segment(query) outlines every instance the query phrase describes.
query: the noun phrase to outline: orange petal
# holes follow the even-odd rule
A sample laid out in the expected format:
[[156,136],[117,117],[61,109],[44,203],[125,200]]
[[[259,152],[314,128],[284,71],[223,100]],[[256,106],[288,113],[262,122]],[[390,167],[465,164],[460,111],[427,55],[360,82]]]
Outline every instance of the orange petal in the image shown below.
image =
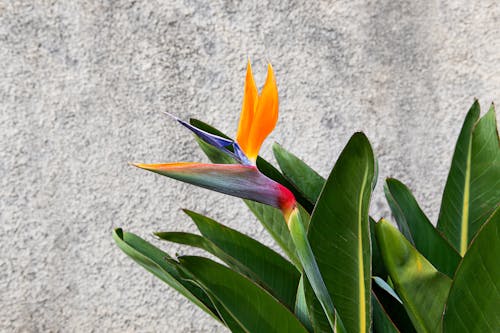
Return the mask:
[[258,92],[253,76],[250,61],[248,61],[243,100],[242,107],[236,139],[241,148],[245,153],[248,146],[249,136],[250,131],[254,116],[255,108],[257,104],[258,96]]
[[249,159],[255,161],[261,146],[266,137],[270,134],[275,127],[278,117],[278,91],[272,67],[269,63],[268,66],[268,72],[265,84],[259,97],[253,118],[246,149],[243,149]]

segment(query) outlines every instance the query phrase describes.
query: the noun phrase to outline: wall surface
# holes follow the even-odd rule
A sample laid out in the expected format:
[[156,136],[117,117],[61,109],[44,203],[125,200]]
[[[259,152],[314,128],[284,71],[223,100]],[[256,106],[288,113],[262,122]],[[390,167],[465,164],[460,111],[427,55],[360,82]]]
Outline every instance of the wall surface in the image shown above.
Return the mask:
[[[113,244],[110,231],[118,225],[152,240],[151,231],[195,229],[180,209],[185,207],[208,215],[269,244],[274,243],[240,200],[202,190],[130,167],[126,162],[206,161],[189,133],[159,112],[166,110],[183,118],[198,117],[231,134],[235,132],[239,116],[247,56],[251,58],[259,87],[264,81],[266,59],[272,62],[276,72],[280,97],[280,123],[262,148],[263,156],[273,161],[270,146],[276,140],[326,176],[353,131],[363,130],[370,139],[379,161],[379,183],[371,206],[374,217],[389,216],[381,185],[385,177],[395,176],[410,186],[427,214],[435,221],[456,137],[473,98],[478,97],[484,110],[493,99],[500,102],[500,7],[497,0],[477,1],[265,1],[0,1],[0,332],[226,332],[222,326],[131,261]],[[168,244],[169,253],[192,253],[189,249]]]

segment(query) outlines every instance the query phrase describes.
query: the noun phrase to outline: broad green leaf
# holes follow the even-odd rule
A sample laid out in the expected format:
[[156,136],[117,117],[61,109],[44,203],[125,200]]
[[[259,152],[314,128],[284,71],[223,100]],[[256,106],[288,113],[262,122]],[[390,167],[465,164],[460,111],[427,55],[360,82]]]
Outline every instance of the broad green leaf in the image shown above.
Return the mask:
[[[230,267],[236,271],[246,276],[253,281],[261,286],[290,309],[294,308],[295,304],[291,304],[295,299],[294,290],[288,290],[285,288],[290,288],[297,287],[295,272],[291,271],[291,278],[283,274],[281,266],[277,268],[278,272],[273,271],[273,266],[265,267],[273,260],[268,260],[264,257],[256,258],[252,258],[253,260],[265,258],[261,266],[257,268],[257,272],[252,271],[246,264],[245,257],[241,262],[236,258],[225,252],[210,240],[202,236],[184,232],[158,232],[154,234],[163,240],[191,246],[205,250],[220,259]],[[237,256],[242,257],[245,253],[241,247],[238,251]],[[267,279],[276,285],[272,286],[266,285]],[[296,271],[294,267],[287,261],[283,259],[289,265]],[[266,270],[267,275],[259,276]],[[275,290],[271,289],[275,286]]]
[[449,173],[443,194],[437,227],[445,236],[460,254],[464,254],[467,246],[463,245],[462,238],[469,238],[465,229],[468,227],[468,214],[470,194],[470,182],[472,146],[472,132],[475,124],[479,118],[480,112],[480,106],[478,101],[476,100],[468,112],[464,122],[456,144]]
[[315,204],[325,183],[325,179],[300,159],[280,146],[276,142],[273,146],[274,155],[283,174],[310,202]]
[[405,237],[415,246],[417,250],[433,264],[438,270],[452,278],[461,259],[461,257],[444,237],[439,232],[432,224],[421,209],[410,191],[404,184],[397,180],[389,178],[385,182],[384,190],[386,197],[399,228]]
[[337,311],[348,332],[369,332],[371,320],[371,249],[368,210],[372,186],[374,179],[375,161],[371,147],[365,135],[361,133],[355,133],[347,144],[334,167],[324,187],[318,200],[309,225],[308,238],[318,263],[319,268]]
[[490,333],[499,332],[500,326],[500,205],[479,231],[476,237],[472,242],[457,271],[450,291],[443,320],[444,332],[473,332]]
[[184,279],[177,264],[165,259],[172,259],[168,254],[164,252],[132,233],[124,232],[122,229],[118,228],[113,231],[113,238],[122,251],[147,270],[172,287],[203,310],[219,321],[221,320],[218,315],[216,310],[213,304],[203,290],[191,282]]
[[283,305],[263,289],[242,275],[224,266],[206,258],[190,256],[179,257],[180,264],[192,274],[201,285],[213,295],[237,321],[247,332],[265,332],[272,333],[291,332],[304,333],[308,331],[293,314]]
[[[194,221],[204,238],[197,240],[197,244],[189,244],[206,250],[219,258],[266,289],[290,309],[294,309],[296,292],[300,277],[300,274],[294,266],[288,261],[272,250],[255,240],[233,229],[227,227],[209,218],[191,211],[185,210],[186,214]],[[157,233],[160,238],[165,239],[165,233]],[[168,240],[177,241],[167,234]]]
[[[259,156],[257,159],[256,164],[259,170],[266,176],[288,188],[294,195],[297,201],[310,213],[314,207],[314,203],[308,200],[272,165],[264,159]],[[198,142],[203,150],[213,163],[235,163],[232,159],[215,148],[205,143],[198,139]],[[209,133],[215,134],[225,138],[231,139],[228,136],[211,126],[199,120],[191,118],[190,120],[190,124]],[[204,145],[200,144],[200,142],[204,143]],[[209,154],[206,150],[210,150]]]
[[495,110],[493,104],[487,114],[482,117],[476,125],[473,132],[472,143],[470,194],[469,225],[468,236],[468,244],[473,239],[478,231],[494,211],[500,202],[500,142],[497,127]]
[[396,326],[387,313],[374,292],[372,292],[372,297],[373,319],[373,329],[374,333],[398,333],[400,332]]
[[471,240],[500,200],[500,147],[494,108],[493,104],[488,113],[477,122],[480,112],[477,100],[469,112],[466,118],[457,142],[450,170],[444,192],[437,226],[460,254],[464,255]]
[[419,332],[440,332],[440,320],[443,313],[446,300],[451,284],[451,279],[437,270],[411,244],[399,231],[388,222],[383,219],[377,223],[375,230],[378,243],[386,266],[397,293],[403,301],[403,303],[418,333]]

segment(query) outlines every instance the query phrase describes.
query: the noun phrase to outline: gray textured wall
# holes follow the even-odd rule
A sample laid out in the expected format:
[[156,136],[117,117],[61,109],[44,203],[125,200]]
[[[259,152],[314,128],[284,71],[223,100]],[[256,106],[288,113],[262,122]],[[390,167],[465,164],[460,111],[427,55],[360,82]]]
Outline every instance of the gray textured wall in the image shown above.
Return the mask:
[[[474,97],[478,97],[484,109],[493,100],[500,101],[500,8],[496,0],[480,1],[301,1],[281,4],[228,1],[166,1],[162,2],[122,1],[0,1],[0,332],[103,332],[224,332],[222,327],[132,262],[112,243],[111,229],[120,225],[149,239],[151,230],[195,230],[178,208],[185,207],[205,213],[268,244],[273,243],[239,200],[201,190],[129,167],[127,161],[204,161],[191,135],[158,112],[164,109],[188,119],[191,115],[207,121],[230,134],[235,132],[240,109],[246,56],[251,56],[258,85],[264,81],[266,58],[274,64],[281,98],[279,124],[262,149],[262,154],[271,160],[270,144],[276,140],[304,159],[325,176],[351,134],[358,129],[367,132],[380,162],[380,176],[371,211],[375,217],[388,214],[380,184],[386,176],[396,176],[411,186],[426,212],[435,219],[455,140],[463,118]],[[170,245],[169,251],[185,253],[187,249]]]

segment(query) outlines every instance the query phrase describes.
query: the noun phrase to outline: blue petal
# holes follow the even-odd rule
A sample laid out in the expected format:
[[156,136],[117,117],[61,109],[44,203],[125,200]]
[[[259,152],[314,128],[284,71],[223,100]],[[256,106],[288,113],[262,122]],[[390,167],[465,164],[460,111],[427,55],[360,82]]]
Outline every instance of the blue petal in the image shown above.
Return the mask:
[[253,165],[253,164],[247,157],[237,142],[233,142],[233,145],[234,155],[236,155],[241,163],[245,165]]
[[186,122],[180,119],[176,119],[178,122],[190,130],[194,133],[201,139],[207,143],[217,148],[225,148],[232,145],[234,141],[229,139],[224,138],[207,132],[197,128]]
[[[190,130],[202,140],[207,143],[225,153],[229,155],[241,164],[248,165],[253,165],[250,161],[246,156],[237,143],[233,140],[224,138],[217,135],[212,134],[198,128],[186,122],[167,112],[164,113],[173,118],[182,125]],[[227,147],[233,147],[234,152],[230,151]]]

